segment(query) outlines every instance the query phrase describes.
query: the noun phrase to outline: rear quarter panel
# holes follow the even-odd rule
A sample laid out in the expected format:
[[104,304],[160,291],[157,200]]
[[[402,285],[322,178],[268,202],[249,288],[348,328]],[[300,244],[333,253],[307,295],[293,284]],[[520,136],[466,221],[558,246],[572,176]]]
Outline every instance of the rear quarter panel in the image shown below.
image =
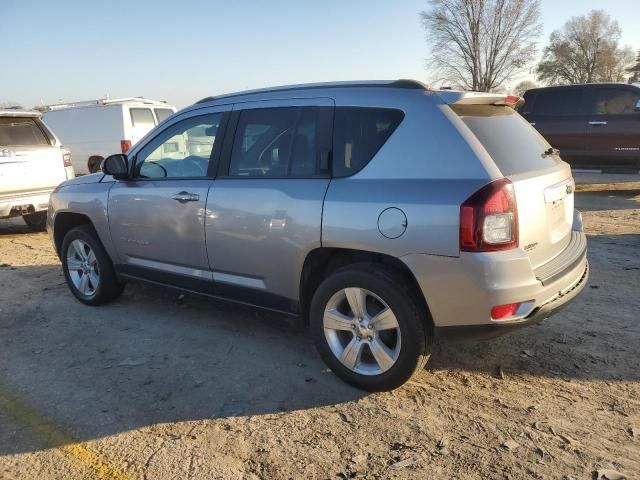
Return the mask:
[[[480,187],[501,175],[486,152],[457,116],[436,95],[429,92],[400,92],[393,95],[380,95],[336,96],[336,106],[347,105],[377,106],[403,109],[405,117],[394,133],[364,169],[350,177],[332,179],[326,196],[323,215],[322,246],[358,249],[388,254],[397,257],[411,253],[420,253],[449,256],[459,256],[459,205]],[[382,211],[390,207],[400,208],[407,217],[406,232],[396,239],[388,239],[378,230],[378,219]]]

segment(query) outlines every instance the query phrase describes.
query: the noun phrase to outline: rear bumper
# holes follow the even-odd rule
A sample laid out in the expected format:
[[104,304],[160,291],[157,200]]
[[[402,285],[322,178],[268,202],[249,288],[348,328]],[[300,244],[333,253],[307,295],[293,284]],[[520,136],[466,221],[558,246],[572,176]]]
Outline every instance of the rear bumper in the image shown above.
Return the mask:
[[524,327],[537,324],[558,312],[579,294],[587,284],[589,273],[589,265],[587,261],[583,275],[575,286],[568,291],[550,300],[548,303],[537,308],[523,320],[515,323],[495,323],[483,325],[465,326],[458,326],[440,327],[436,328],[436,334],[440,339],[453,341],[460,340],[485,340],[501,336],[507,334]]
[[14,195],[10,196],[0,197],[0,218],[8,218],[47,210],[50,196],[53,189],[51,190]]
[[[536,323],[552,315],[578,295],[587,283],[589,270],[586,255],[586,238],[582,231],[574,231],[575,240],[573,246],[553,261],[556,268],[544,270],[533,269],[526,253],[519,249],[500,252],[472,253],[461,252],[460,257],[441,257],[429,255],[409,255],[401,258],[413,272],[427,302],[438,335],[450,338],[487,338],[500,335],[525,326]],[[506,320],[495,321],[491,317],[491,307],[520,302],[517,315]],[[541,273],[547,274],[542,279]]]

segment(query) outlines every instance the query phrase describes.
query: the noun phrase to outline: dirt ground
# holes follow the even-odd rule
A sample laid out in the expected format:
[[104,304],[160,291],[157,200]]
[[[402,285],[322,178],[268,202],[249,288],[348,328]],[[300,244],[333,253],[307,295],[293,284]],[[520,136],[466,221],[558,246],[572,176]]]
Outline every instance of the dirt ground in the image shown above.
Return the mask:
[[630,479],[640,476],[640,182],[621,185],[580,185],[576,200],[589,234],[590,284],[575,302],[545,323],[484,343],[438,345],[426,370],[414,381],[393,393],[367,394],[343,384],[320,362],[304,325],[279,317],[149,286],[129,285],[120,300],[100,308],[89,308],[75,301],[65,286],[58,261],[45,233],[30,233],[20,220],[0,221],[0,479],[298,479],[399,478],[522,479],[597,479],[604,469],[618,471]]

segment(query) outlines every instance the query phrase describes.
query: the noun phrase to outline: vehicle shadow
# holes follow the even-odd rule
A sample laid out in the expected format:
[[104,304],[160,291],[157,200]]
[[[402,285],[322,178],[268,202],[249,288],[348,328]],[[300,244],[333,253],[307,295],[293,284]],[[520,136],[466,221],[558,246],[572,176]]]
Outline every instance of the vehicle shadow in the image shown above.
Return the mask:
[[[0,455],[30,451],[99,438],[161,424],[241,416],[266,415],[330,406],[363,398],[366,393],[347,386],[328,371],[315,352],[310,336],[302,322],[229,304],[140,284],[130,284],[121,299],[97,309],[79,304],[67,290],[58,265],[0,268],[0,291],[9,292],[0,310]],[[640,327],[632,313],[640,310],[640,301],[632,285],[640,285],[640,261],[631,254],[640,247],[640,234],[590,237],[591,283],[574,303],[550,320],[499,339],[478,343],[437,345],[420,382],[438,384],[434,370],[462,371],[474,375],[496,375],[499,366],[507,375],[530,375],[581,380],[616,381],[640,381],[639,349]],[[42,431],[40,437],[25,433],[28,428]]]
[[21,217],[15,217],[14,218],[4,219],[0,219],[0,237],[6,236],[39,233],[35,232],[32,228],[25,224]]

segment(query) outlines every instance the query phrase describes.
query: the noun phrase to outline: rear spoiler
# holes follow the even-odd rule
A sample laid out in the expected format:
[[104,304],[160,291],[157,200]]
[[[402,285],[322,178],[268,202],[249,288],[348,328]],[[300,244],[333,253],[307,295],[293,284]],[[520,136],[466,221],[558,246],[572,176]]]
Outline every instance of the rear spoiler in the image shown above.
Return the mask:
[[492,93],[441,90],[439,91],[434,91],[446,104],[451,105],[453,104],[482,105],[509,106],[515,109],[524,105],[524,98],[518,96]]

